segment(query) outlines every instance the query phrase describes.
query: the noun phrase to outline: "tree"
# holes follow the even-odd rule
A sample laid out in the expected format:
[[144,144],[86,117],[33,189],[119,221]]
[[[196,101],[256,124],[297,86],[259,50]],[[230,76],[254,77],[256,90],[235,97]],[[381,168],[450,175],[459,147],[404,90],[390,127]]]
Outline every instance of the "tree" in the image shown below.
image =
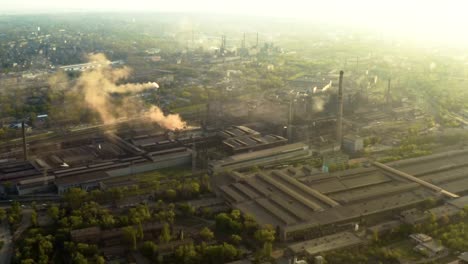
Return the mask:
[[223,243],[223,249],[224,253],[225,261],[230,261],[236,258],[238,254],[238,250],[232,245],[227,243]]
[[5,209],[1,208],[0,209],[0,221],[4,221],[2,220],[6,219],[6,213]]
[[173,189],[167,189],[165,193],[166,197],[170,200],[174,200],[177,196],[177,192]]
[[47,212],[48,216],[54,220],[55,221],[57,221],[59,217],[60,210],[59,209],[56,205],[52,205],[48,208]]
[[237,249],[233,245],[226,243],[221,244],[223,245],[216,245],[206,246],[202,243],[200,250],[203,255],[203,259],[202,263],[223,263],[228,262],[233,260],[237,257],[238,253]]
[[249,234],[253,234],[253,233],[258,227],[258,225],[255,220],[254,217],[248,214],[245,214],[244,217],[244,221],[243,221],[245,229],[246,229]]
[[214,238],[214,234],[208,227],[204,227],[200,232],[200,234],[199,232],[201,238],[205,241],[209,241],[213,239]]
[[165,223],[164,222],[163,229],[162,228],[160,236],[159,238],[160,242],[165,243],[169,242],[171,240],[171,236],[169,226],[169,224]]
[[141,254],[151,260],[153,259],[157,251],[157,245],[152,241],[145,241],[141,247],[140,250]]
[[87,264],[88,262],[85,256],[82,254],[78,252],[77,251],[74,255],[72,262],[72,263],[77,264]]
[[143,205],[139,205],[134,208],[131,208],[129,211],[129,219],[132,223],[137,224],[137,223],[145,221],[151,218],[151,214],[147,205],[145,204]]
[[122,229],[124,238],[130,246],[132,250],[136,250],[137,240],[137,232],[133,226],[128,226],[123,228]]
[[182,215],[186,216],[190,216],[194,214],[195,212],[195,208],[187,203],[183,203],[178,205],[178,209],[182,212]]
[[270,243],[274,242],[275,238],[275,233],[276,233],[272,226],[268,225],[266,225],[261,229],[257,230],[254,235],[255,239],[260,242],[270,242]]
[[263,250],[262,253],[264,257],[268,259],[269,258],[271,257],[272,249],[272,243],[270,242],[265,242],[263,246]]
[[378,230],[374,230],[373,233],[373,234],[372,238],[373,242],[379,242],[379,234]]
[[31,214],[31,220],[32,226],[37,227],[38,223],[38,218],[36,210],[33,210]]
[[190,194],[196,196],[200,193],[200,184],[196,182],[192,182],[190,185]]
[[64,194],[63,198],[64,202],[68,204],[71,209],[76,209],[80,207],[83,203],[86,197],[86,192],[80,188],[71,188]]
[[175,252],[175,257],[178,259],[177,263],[189,264],[190,263],[197,263],[198,255],[193,244],[191,242],[190,244],[181,246],[176,249]]
[[105,264],[105,260],[104,257],[100,256],[95,256],[95,263],[98,264]]
[[239,210],[235,209],[233,210],[232,210],[231,214],[231,218],[236,221],[239,220],[240,220],[241,212]]
[[[221,232],[236,233],[240,233],[242,230],[242,224],[240,221],[240,219],[236,220],[232,219],[232,217],[239,218],[241,217],[237,215],[237,212],[234,212],[234,214],[221,213],[219,214],[215,217],[216,225],[216,229]],[[238,210],[233,210],[236,211]]]
[[210,178],[209,177],[207,174],[204,174],[202,177],[201,181],[203,190],[210,192],[211,190]]
[[234,234],[232,236],[231,234],[230,241],[235,245],[239,245],[242,240],[242,237],[238,235]]
[[260,260],[263,259],[269,259],[271,256],[272,248],[272,244],[275,239],[275,233],[276,233],[272,226],[268,225],[266,225],[261,229],[257,230],[254,235],[255,239],[260,242],[263,243],[263,248],[261,249],[257,252],[257,256]]
[[143,239],[144,235],[143,227],[142,226],[141,222],[138,222],[137,237],[139,239]]

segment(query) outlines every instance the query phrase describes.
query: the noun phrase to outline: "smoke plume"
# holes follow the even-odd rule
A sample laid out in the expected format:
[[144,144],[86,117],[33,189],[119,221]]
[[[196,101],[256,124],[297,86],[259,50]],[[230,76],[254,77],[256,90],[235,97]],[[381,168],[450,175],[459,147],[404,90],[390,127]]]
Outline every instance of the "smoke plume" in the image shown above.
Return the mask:
[[324,92],[328,90],[328,89],[332,87],[332,82],[331,80],[328,84],[323,87],[321,91]]
[[313,102],[312,107],[314,112],[322,112],[326,103],[325,99],[321,97],[317,96],[312,98]]
[[148,89],[156,89],[160,87],[156,82],[140,83],[136,84],[132,83],[122,84],[116,84],[130,77],[131,69],[127,67],[117,68],[110,67],[111,64],[103,54],[89,55],[89,61],[98,66],[82,73],[78,79],[74,88],[80,91],[84,94],[84,100],[88,106],[90,108],[97,112],[105,124],[113,123],[119,118],[129,118],[133,115],[129,113],[137,114],[141,117],[145,117],[158,124],[162,127],[170,130],[183,129],[187,124],[176,114],[165,115],[159,107],[153,105],[148,107],[144,106],[145,103],[135,97],[129,96],[124,97],[119,104],[114,102],[111,97],[111,93],[125,94],[139,92]]

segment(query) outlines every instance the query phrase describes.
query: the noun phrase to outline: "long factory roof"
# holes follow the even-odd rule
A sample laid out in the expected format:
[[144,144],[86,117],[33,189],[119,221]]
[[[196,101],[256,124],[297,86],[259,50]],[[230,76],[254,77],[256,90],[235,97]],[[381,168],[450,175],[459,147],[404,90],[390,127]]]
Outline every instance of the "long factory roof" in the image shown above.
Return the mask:
[[[308,167],[293,168],[289,167],[279,170],[271,170],[253,174],[230,173],[233,182],[220,186],[221,193],[232,206],[252,215],[262,224],[273,224],[281,227],[287,232],[298,231],[320,225],[348,221],[359,217],[394,209],[402,208],[415,205],[429,198],[441,198],[438,193],[410,180],[398,177],[387,171],[383,171],[377,168],[361,168],[335,173],[312,173]],[[468,151],[464,150],[409,160],[398,164],[402,170],[424,180],[441,186],[452,192],[460,192],[468,190]],[[451,201],[460,206],[467,204],[463,197]],[[418,172],[424,168],[424,173],[418,175]],[[427,159],[433,162],[427,164]],[[451,166],[445,166],[449,162]]]

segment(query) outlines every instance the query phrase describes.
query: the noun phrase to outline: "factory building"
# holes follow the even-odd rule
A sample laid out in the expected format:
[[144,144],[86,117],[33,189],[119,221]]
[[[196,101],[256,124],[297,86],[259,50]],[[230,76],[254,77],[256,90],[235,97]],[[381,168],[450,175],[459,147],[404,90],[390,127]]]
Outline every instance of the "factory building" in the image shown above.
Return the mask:
[[[261,224],[270,224],[277,228],[280,240],[309,239],[313,237],[344,231],[360,221],[364,217],[391,212],[397,216],[399,212],[415,207],[429,199],[448,199],[447,204],[455,203],[459,206],[468,204],[466,197],[457,198],[456,194],[468,191],[468,173],[466,169],[468,157],[468,149],[418,158],[387,164],[405,172],[405,174],[379,166],[354,169],[332,173],[318,173],[307,166],[289,167],[280,169],[246,173],[231,171],[217,177],[223,180],[217,181],[217,192],[231,207],[253,216]],[[445,208],[433,208],[434,212],[450,212],[454,209]],[[443,166],[448,162],[452,163],[451,167]],[[404,175],[413,173],[411,177]]]
[[240,153],[260,150],[274,147],[279,146],[286,144],[288,140],[280,136],[274,135],[262,135],[258,132],[250,128],[243,126],[232,126],[219,132],[218,135],[221,139],[223,148],[231,155]]
[[354,154],[363,150],[364,148],[364,141],[361,137],[353,135],[348,135],[343,138],[343,142],[342,146],[344,150],[345,151],[349,153]]
[[287,143],[288,140],[280,136],[274,135],[266,135],[264,136],[248,136],[232,138],[226,139],[222,141],[223,146],[227,151],[228,153],[232,154],[236,154],[244,152],[255,151],[283,145]]
[[53,192],[55,189],[54,181],[55,177],[53,176],[46,176],[42,177],[34,178],[19,181],[15,186],[17,191],[18,195],[25,195],[37,193],[49,192]]
[[348,248],[357,246],[365,243],[365,239],[361,238],[355,234],[350,232],[342,232],[331,235],[309,240],[293,244],[289,246],[286,250],[286,254],[293,256],[301,256],[312,257],[322,253],[334,250]]
[[304,158],[311,154],[307,145],[302,143],[295,143],[282,146],[246,153],[234,155],[221,160],[211,161],[208,166],[209,173],[211,174],[233,170],[242,169],[255,166],[260,166],[284,161],[293,159]]
[[[155,147],[149,142],[141,142],[141,140],[155,140],[149,136],[142,137],[137,135],[126,140],[115,134],[77,136],[64,141],[36,144],[29,146],[29,152],[34,152],[34,158],[28,161],[6,160],[0,163],[0,183],[4,186],[12,186],[5,191],[9,193],[16,193],[20,195],[57,192],[61,194],[73,187],[78,187],[88,191],[97,188],[103,188],[102,182],[113,177],[126,176],[155,170],[163,168],[179,166],[191,166],[193,157],[190,147],[184,147],[185,142],[193,142],[197,139],[195,130],[194,135],[181,134],[179,138],[171,140],[176,143],[167,149],[165,142],[170,142],[167,135],[162,138],[156,137]],[[142,143],[137,146],[131,143],[136,137],[136,143]]]

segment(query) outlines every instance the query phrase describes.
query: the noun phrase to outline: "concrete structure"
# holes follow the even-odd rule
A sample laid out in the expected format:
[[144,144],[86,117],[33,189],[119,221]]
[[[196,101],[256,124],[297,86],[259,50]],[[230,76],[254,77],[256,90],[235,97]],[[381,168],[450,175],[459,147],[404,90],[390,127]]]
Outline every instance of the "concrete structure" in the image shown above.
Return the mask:
[[372,226],[366,229],[368,230],[370,234],[372,234],[376,233],[380,235],[385,233],[390,232],[399,228],[402,224],[402,222],[397,220],[393,220],[389,221]]
[[119,61],[114,61],[106,63],[105,64],[97,62],[93,62],[78,64],[71,65],[61,66],[58,68],[60,69],[67,72],[72,71],[84,71],[109,65],[115,66],[119,65],[123,65],[125,63],[121,60],[117,60]]
[[438,255],[440,255],[444,253],[446,249],[445,248],[440,242],[435,240],[431,237],[427,235],[423,234],[411,234],[410,237],[417,244],[414,248],[414,250],[428,257],[434,257]]
[[[468,201],[466,197],[454,198],[446,196],[409,179],[397,176],[388,171],[373,167],[354,169],[332,173],[318,173],[307,166],[294,167],[290,166],[280,169],[246,173],[231,172],[215,177],[218,193],[230,206],[253,216],[261,224],[270,224],[276,227],[281,240],[305,239],[335,232],[341,227],[352,226],[362,218],[371,215],[385,215],[390,212],[394,215],[424,203],[429,199],[434,200],[447,199],[447,203],[424,212],[414,209],[402,213],[400,222],[413,223],[423,221],[432,214],[443,216],[454,216]],[[463,150],[408,160],[389,164],[414,175],[413,177],[437,184],[453,194],[468,191],[468,150]],[[443,166],[449,162],[452,166]]]
[[363,244],[365,241],[353,233],[349,232],[344,232],[318,238],[297,243],[289,245],[287,249],[287,253],[297,256],[308,256],[312,257],[325,252],[340,249],[347,248]]
[[414,250],[428,257],[434,257],[438,255],[442,255],[446,250],[446,248],[438,242],[433,240],[433,241],[422,243],[414,247]]
[[413,225],[422,222],[428,218],[428,215],[416,208],[411,208],[413,209],[406,210],[401,212],[399,216],[400,221],[404,223]]
[[423,243],[429,242],[433,240],[432,237],[429,236],[425,234],[419,233],[417,234],[411,234],[410,237],[413,240],[418,244]]
[[36,164],[30,161],[5,160],[0,160],[0,182],[8,182],[13,184],[23,180],[40,177],[44,175],[40,170]]
[[288,140],[280,136],[274,135],[267,135],[265,136],[247,136],[227,139],[222,142],[223,146],[227,149],[228,152],[232,154],[236,154],[249,151],[255,151],[265,149],[282,145],[286,144]]
[[458,257],[459,262],[460,264],[464,264],[468,263],[468,252],[465,252],[461,253]]
[[78,187],[88,190],[101,187],[101,181],[114,177],[124,176],[156,170],[173,166],[190,166],[192,159],[192,150],[186,147],[179,147],[149,152],[134,145],[124,140],[118,136],[109,134],[104,137],[89,137],[77,140],[63,141],[59,144],[49,143],[34,145],[31,150],[37,152],[34,160],[28,161],[5,160],[0,163],[0,183],[13,186],[8,190],[10,193],[15,192],[21,195],[43,192],[55,192],[56,189],[60,194],[72,187]]
[[355,153],[363,150],[364,148],[364,141],[361,137],[353,135],[348,135],[343,138],[343,142],[342,144],[343,148],[346,152],[354,154]]
[[[116,238],[120,240],[123,236],[123,228],[116,228],[103,230],[99,227],[89,227],[87,228],[78,229],[70,231],[72,241],[82,243],[91,243],[96,244],[100,241],[106,240],[110,240]],[[142,225],[143,232],[148,232],[159,231],[163,229],[163,224],[159,223],[146,223]],[[139,227],[135,224],[134,228],[136,229]]]
[[254,130],[244,126],[233,126],[219,132],[218,134],[221,138],[225,139],[242,137],[247,136],[256,136],[260,135],[260,133]]
[[55,186],[56,184],[58,194],[62,194],[66,192],[69,188],[80,188],[86,191],[91,191],[89,190],[100,188],[101,186],[101,181],[111,178],[107,173],[103,172],[95,172],[93,173],[79,174],[71,176],[57,178],[55,181]]
[[387,171],[404,178],[417,183],[420,185],[442,194],[450,198],[458,198],[459,196],[446,190],[442,189],[442,188],[413,176],[407,173],[400,171],[399,171],[384,164],[378,162],[374,162],[373,164],[378,167],[382,169]]
[[213,161],[209,163],[209,170],[210,174],[227,171],[246,168],[256,166],[260,166],[268,164],[275,163],[292,159],[302,158],[306,157],[310,155],[309,151],[308,146],[302,143],[296,143],[252,152],[248,153],[235,155],[221,160]]
[[46,176],[42,177],[35,178],[19,181],[16,185],[17,193],[20,195],[34,194],[36,193],[51,192],[55,190],[55,187],[54,183],[55,177],[53,176]]

